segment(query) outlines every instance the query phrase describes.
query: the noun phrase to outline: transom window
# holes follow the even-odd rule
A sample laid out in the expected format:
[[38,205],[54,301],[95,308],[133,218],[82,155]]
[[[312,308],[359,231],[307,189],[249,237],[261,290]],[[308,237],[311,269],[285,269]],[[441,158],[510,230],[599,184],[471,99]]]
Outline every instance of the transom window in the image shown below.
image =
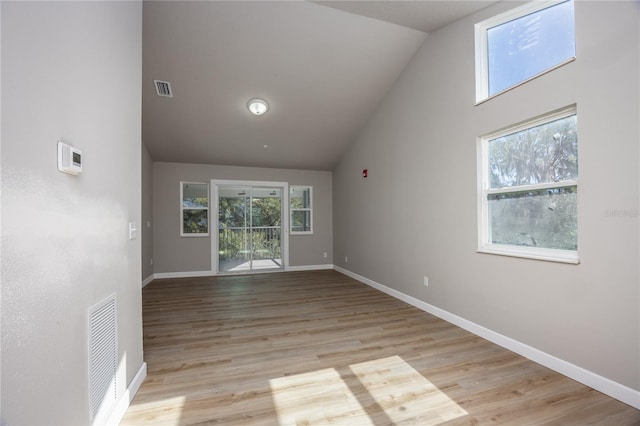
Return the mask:
[[576,108],[573,106],[537,119],[479,138],[479,251],[489,253],[573,263],[578,263],[578,234],[577,211],[578,176],[578,145]]
[[575,29],[573,0],[534,1],[479,23],[475,25],[476,53],[476,101],[480,102],[567,63],[575,59]]
[[181,195],[180,224],[181,236],[209,236],[209,185],[205,183],[181,182]]
[[290,210],[291,218],[290,223],[292,235],[301,234],[313,234],[312,217],[312,186],[290,186]]

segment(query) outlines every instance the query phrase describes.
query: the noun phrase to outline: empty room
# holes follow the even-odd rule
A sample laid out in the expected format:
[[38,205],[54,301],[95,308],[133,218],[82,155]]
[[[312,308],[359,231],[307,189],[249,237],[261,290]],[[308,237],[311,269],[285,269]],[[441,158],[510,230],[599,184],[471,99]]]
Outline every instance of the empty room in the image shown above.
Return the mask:
[[0,210],[0,423],[4,425],[380,425],[559,424],[640,425],[640,2],[632,0],[456,1],[4,1],[0,1]]

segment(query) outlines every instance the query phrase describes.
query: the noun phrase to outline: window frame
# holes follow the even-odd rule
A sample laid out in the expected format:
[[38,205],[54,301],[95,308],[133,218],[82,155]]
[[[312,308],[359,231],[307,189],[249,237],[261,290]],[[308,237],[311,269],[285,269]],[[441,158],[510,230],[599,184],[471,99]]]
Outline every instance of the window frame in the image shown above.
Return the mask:
[[[202,182],[180,181],[180,220],[179,224],[180,228],[180,237],[209,237],[211,224],[211,213],[210,209],[211,197],[209,183]],[[189,184],[198,185],[205,185],[207,189],[207,207],[184,207],[184,186]],[[200,211],[205,210],[207,213],[207,233],[201,233],[185,232],[184,225],[184,212],[189,210]]]
[[[297,190],[309,190],[309,208],[296,208],[292,207],[294,197],[289,196],[289,214],[290,218],[289,225],[290,235],[311,235],[314,233],[313,228],[313,186],[309,185],[290,185],[290,192]],[[294,212],[300,211],[309,211],[309,231],[296,231],[293,229],[294,225],[293,216]]]
[[522,81],[491,95],[489,93],[488,39],[487,34],[489,29],[496,27],[520,18],[566,2],[573,1],[575,6],[575,0],[542,0],[538,1],[531,1],[523,5],[494,16],[475,24],[474,28],[475,34],[475,63],[476,85],[476,105],[477,105],[511,90],[552,71],[576,60],[576,53],[571,57]]
[[490,243],[491,228],[488,197],[493,194],[512,193],[540,189],[551,189],[578,186],[578,179],[565,180],[556,182],[549,182],[491,189],[489,172],[490,168],[489,160],[489,145],[491,141],[501,137],[532,128],[564,118],[577,115],[577,105],[567,107],[479,137],[477,139],[478,198],[477,202],[478,220],[478,245],[477,252],[523,258],[574,264],[580,264],[579,247],[575,250],[569,250]]

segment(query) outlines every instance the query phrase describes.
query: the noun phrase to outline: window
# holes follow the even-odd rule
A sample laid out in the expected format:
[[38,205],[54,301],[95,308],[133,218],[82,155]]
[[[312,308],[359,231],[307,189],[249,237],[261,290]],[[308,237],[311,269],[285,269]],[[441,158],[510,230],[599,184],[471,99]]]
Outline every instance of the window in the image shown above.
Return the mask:
[[479,23],[475,25],[476,55],[476,101],[480,102],[567,63],[575,59],[575,29],[573,0],[551,1],[533,1],[522,6]]
[[201,183],[181,182],[181,215],[180,219],[181,223],[181,236],[209,236],[209,185],[205,183]]
[[290,193],[291,234],[313,234],[312,219],[312,186],[291,186]]
[[478,251],[482,252],[572,263],[578,263],[577,195],[578,191],[578,147],[576,110],[574,106],[514,127],[479,138],[479,246]]

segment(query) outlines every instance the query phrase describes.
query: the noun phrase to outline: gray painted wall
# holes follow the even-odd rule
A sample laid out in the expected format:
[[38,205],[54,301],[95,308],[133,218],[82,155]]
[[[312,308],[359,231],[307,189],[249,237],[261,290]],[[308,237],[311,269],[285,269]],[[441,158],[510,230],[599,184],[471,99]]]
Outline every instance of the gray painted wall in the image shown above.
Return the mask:
[[[155,162],[153,166],[153,208],[155,223],[153,227],[153,239],[154,269],[155,273],[204,271],[211,271],[211,237],[180,237],[180,181],[208,182],[212,179],[265,181],[287,182],[291,185],[313,185],[313,205],[314,235],[289,236],[289,266],[333,264],[332,243],[332,172],[207,165],[198,165]],[[327,258],[323,258],[323,252],[327,252]]]
[[[141,37],[142,7],[140,2],[2,2],[2,165],[2,290],[1,309],[2,331],[2,424],[80,425],[89,423],[87,339],[88,308],[116,291],[118,299],[119,395],[143,364],[140,277],[140,239],[128,240],[128,222],[140,223],[141,177]],[[84,171],[77,177],[57,172],[57,139],[61,138],[84,151]]]
[[153,275],[154,270],[152,262],[153,256],[153,164],[152,159],[145,145],[142,143],[142,221],[140,226],[141,232],[141,236],[142,252],[141,256],[142,262],[142,279],[143,281]]
[[[475,107],[474,23],[517,5],[507,1],[430,34],[372,118],[334,171],[334,258],[337,265],[629,387],[640,391],[639,242],[639,166],[639,7],[637,2],[576,2],[577,61]],[[477,253],[477,192],[476,140],[478,136],[577,102],[579,127],[579,241],[581,264],[571,265]],[[369,169],[369,179],[361,179],[361,169]],[[431,280],[428,289],[422,285],[425,274]],[[629,213],[611,215],[612,210]]]

